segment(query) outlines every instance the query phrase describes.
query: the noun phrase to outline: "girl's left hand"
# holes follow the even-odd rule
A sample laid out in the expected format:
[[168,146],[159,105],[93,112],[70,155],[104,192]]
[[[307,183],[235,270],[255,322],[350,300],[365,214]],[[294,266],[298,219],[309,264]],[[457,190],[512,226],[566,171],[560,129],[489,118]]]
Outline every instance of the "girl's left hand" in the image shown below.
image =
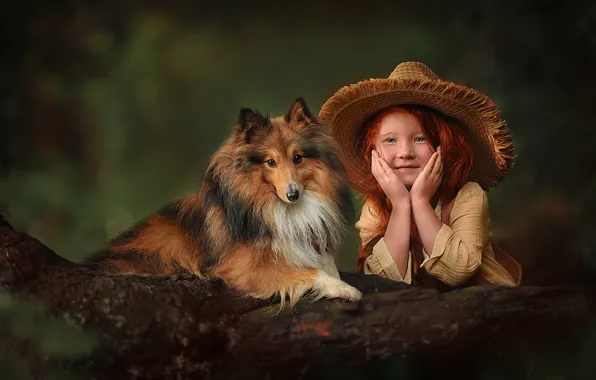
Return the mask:
[[439,146],[436,151],[431,157],[413,184],[410,191],[411,201],[423,201],[430,202],[430,200],[437,190],[441,183],[443,171],[443,166],[441,154],[441,147]]

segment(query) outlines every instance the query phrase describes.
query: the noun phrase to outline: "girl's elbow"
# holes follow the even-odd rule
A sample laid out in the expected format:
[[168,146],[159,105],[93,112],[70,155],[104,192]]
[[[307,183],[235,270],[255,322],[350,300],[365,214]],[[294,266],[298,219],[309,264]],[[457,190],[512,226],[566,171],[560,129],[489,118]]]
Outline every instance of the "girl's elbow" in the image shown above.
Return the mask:
[[452,287],[456,287],[464,285],[477,273],[480,267],[479,262],[478,265],[474,264],[475,265],[470,266],[465,269],[452,274],[446,282]]
[[452,287],[456,287],[464,285],[467,282],[479,271],[482,260],[482,254],[476,255],[469,255],[465,266],[459,267],[457,269],[451,266],[451,268],[442,268],[438,267],[430,269],[429,273],[448,285]]
[[470,255],[469,254],[468,264],[465,271],[469,277],[473,276],[479,269],[481,265],[482,261],[482,251],[477,251]]

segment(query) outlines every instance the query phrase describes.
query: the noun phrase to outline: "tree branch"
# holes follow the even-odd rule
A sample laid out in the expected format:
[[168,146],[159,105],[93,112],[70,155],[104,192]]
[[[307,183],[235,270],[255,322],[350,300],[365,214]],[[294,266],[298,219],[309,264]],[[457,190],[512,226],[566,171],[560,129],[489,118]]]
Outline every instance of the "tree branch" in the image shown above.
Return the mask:
[[[241,296],[217,281],[203,281],[187,275],[166,277],[114,276],[100,275],[84,267],[64,260],[31,236],[14,230],[0,217],[0,285],[8,292],[36,297],[44,301],[51,315],[70,321],[81,328],[98,334],[100,340],[90,355],[76,359],[56,360],[22,351],[32,370],[42,374],[52,368],[73,368],[99,379],[230,378],[255,379],[318,378],[324,374],[335,375],[349,373],[352,378],[364,378],[380,371],[402,371],[413,377],[455,374],[460,378],[479,376],[487,367],[508,368],[525,373],[528,357],[535,357],[581,331],[588,318],[590,294],[586,289],[555,287],[531,287],[503,288],[492,286],[472,287],[445,293],[392,282],[376,276],[342,273],[342,278],[365,293],[362,303],[353,304],[332,300],[299,303],[294,310],[285,309],[278,314],[276,300],[261,301]],[[0,329],[0,342],[6,344],[18,341],[12,332]]]

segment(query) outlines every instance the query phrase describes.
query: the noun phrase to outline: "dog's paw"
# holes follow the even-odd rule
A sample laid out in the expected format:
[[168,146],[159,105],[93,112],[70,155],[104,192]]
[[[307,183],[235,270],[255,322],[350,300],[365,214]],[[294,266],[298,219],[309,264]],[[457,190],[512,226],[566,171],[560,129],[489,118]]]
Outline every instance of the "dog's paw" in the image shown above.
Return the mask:
[[341,299],[352,302],[356,302],[362,300],[362,294],[359,290],[343,281],[330,276],[324,272],[320,271],[315,282],[315,290],[318,292],[320,297]]
[[331,293],[334,295],[329,298],[337,298],[345,300],[351,302],[356,302],[361,300],[363,295],[359,290],[352,286],[344,282],[333,289]]

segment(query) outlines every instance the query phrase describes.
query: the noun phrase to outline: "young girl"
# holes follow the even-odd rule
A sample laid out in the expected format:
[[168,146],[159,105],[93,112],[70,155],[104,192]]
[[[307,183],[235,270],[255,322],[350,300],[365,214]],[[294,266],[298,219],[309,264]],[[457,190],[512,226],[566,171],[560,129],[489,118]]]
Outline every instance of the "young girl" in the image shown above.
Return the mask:
[[376,274],[393,280],[444,289],[486,283],[508,286],[520,285],[521,269],[516,261],[491,242],[489,231],[490,223],[486,190],[498,184],[513,166],[514,150],[511,136],[496,107],[489,98],[470,88],[441,80],[425,65],[415,62],[399,64],[388,79],[373,79],[342,88],[322,106],[320,118],[329,124],[342,149],[342,156],[351,184],[364,197],[360,220],[356,224],[362,243],[359,250],[358,270],[367,274]]

